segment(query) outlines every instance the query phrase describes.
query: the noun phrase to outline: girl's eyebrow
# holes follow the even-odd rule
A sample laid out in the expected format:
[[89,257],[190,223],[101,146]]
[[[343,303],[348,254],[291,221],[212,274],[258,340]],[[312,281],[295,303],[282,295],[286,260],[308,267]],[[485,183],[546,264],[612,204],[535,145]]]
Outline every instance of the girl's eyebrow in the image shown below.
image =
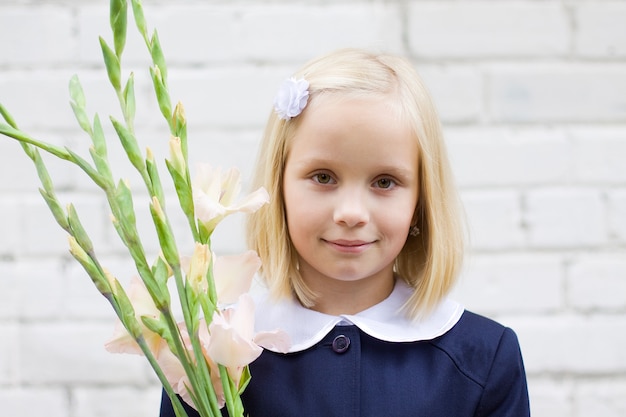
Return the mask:
[[[388,174],[393,176],[397,176],[401,178],[411,178],[418,173],[411,168],[402,166],[403,165],[396,165],[382,164],[380,165],[376,165],[373,170],[378,172],[381,174]],[[330,157],[331,158],[313,157],[308,157],[294,161],[298,166],[305,167],[331,167],[335,164],[340,164],[344,162],[343,160]]]

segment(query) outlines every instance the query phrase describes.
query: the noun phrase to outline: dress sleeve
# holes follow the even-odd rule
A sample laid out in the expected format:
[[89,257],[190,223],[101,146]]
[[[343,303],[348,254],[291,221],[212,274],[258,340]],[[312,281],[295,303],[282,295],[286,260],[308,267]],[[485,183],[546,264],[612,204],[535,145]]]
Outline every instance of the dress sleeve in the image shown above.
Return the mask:
[[517,337],[513,330],[506,328],[501,337],[477,411],[475,417],[529,417],[530,413],[527,383],[522,357]]

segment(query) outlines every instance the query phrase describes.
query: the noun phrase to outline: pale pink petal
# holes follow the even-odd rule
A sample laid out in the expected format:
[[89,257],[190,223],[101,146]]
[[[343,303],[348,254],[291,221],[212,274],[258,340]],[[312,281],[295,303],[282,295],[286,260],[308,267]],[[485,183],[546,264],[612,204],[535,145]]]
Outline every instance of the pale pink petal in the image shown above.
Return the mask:
[[251,302],[251,298],[247,293],[241,296],[239,304],[236,309],[229,309],[221,314],[216,314],[210,326],[209,331],[211,335],[211,339],[207,351],[209,356],[216,362],[230,368],[236,368],[246,366],[257,358],[262,352],[262,348],[255,344],[252,339],[254,322],[254,305],[250,306]]
[[[152,352],[156,353],[161,340],[161,337],[144,326],[141,319],[142,315],[156,319],[160,317],[160,313],[156,307],[143,281],[137,276],[133,276],[127,294],[130,301],[135,311],[135,316],[141,327],[143,336]],[[121,322],[117,322],[113,336],[105,345],[106,350],[113,353],[126,353],[143,355],[143,353],[134,339],[123,326]]]
[[265,349],[269,349],[273,351],[283,353],[287,353],[291,345],[291,341],[288,334],[282,330],[278,330],[259,332],[254,337],[254,342]]
[[218,200],[205,193],[200,191],[196,187],[193,190],[193,199],[196,216],[201,222],[205,223],[210,222],[216,218],[220,218],[227,214],[226,209],[220,204]]
[[124,327],[121,322],[118,321],[115,326],[113,334],[111,338],[104,345],[106,350],[111,353],[124,353],[142,355],[144,354],[135,340]]
[[192,182],[192,185],[213,198],[219,196],[221,185],[221,174],[219,169],[213,169],[209,164],[203,163],[205,164],[198,164],[196,168],[196,172]]
[[229,211],[234,212],[239,212],[252,213],[256,211],[260,208],[265,204],[269,202],[269,195],[265,188],[261,187],[248,195],[237,203],[228,207]]
[[164,345],[159,352],[157,358],[157,362],[161,368],[167,380],[178,395],[188,404],[195,408],[192,401],[191,396],[187,388],[190,384],[187,376],[182,365],[177,357],[170,351],[165,342],[163,342]]
[[239,255],[223,256],[215,258],[214,265],[214,277],[218,300],[221,303],[226,305],[235,303],[241,294],[249,291],[254,275],[261,266],[261,261],[255,251],[247,251]]
[[208,164],[200,164],[197,169],[196,177],[193,178],[192,188],[193,200],[197,218],[202,222],[208,231],[212,232],[215,227],[224,217],[235,212],[253,212],[269,201],[269,197],[265,189],[260,189],[251,194],[238,203],[233,204],[241,189],[240,172],[235,168],[231,168],[223,177],[220,169],[212,169]]
[[255,305],[252,296],[248,292],[240,295],[235,308],[226,310],[227,318],[231,326],[237,330],[238,334],[245,339],[252,341],[254,333]]
[[224,206],[230,206],[235,199],[241,191],[240,172],[236,167],[232,167],[226,174],[225,178],[222,179],[221,186],[222,191],[220,197],[220,203]]

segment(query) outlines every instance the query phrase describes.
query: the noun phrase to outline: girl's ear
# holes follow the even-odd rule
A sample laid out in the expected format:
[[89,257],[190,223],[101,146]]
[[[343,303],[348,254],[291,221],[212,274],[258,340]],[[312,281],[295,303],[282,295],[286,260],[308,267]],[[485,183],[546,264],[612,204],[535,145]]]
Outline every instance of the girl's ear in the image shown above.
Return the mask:
[[421,205],[421,200],[418,199],[418,201],[414,211],[414,213],[411,220],[411,228],[417,227],[424,226],[424,209],[422,203]]

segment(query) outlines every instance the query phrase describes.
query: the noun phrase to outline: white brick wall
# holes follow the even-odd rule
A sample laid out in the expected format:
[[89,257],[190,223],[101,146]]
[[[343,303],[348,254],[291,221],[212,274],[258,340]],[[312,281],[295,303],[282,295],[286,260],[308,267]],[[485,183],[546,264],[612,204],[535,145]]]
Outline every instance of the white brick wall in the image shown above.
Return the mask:
[[[438,103],[472,235],[472,251],[455,296],[473,310],[497,318],[518,332],[526,362],[534,417],[626,416],[626,105],[626,0],[520,0],[506,1],[310,0],[185,1],[143,0],[150,27],[157,27],[170,65],[172,93],[187,106],[193,160],[238,167],[249,178],[259,136],[277,84],[310,57],[344,46],[368,47],[404,54],[413,59]],[[28,159],[15,142],[0,138],[0,401],[3,415],[14,417],[156,416],[160,391],[144,360],[137,357],[110,355],[101,347],[113,329],[113,313],[66,250],[66,241],[37,192],[38,182]],[[121,117],[102,68],[97,35],[110,39],[107,0],[55,0],[43,2],[0,0],[0,100],[32,135],[85,152],[88,144],[74,121],[67,97],[68,78],[78,72],[86,91],[89,111]],[[62,200],[75,202],[107,264],[122,280],[131,270],[107,221],[106,206],[90,184],[67,164],[47,158]],[[142,143],[163,156],[168,138],[151,93],[143,44],[131,28],[124,64],[136,74],[138,110],[137,125]],[[225,253],[242,249],[241,218],[229,219],[217,233],[215,249]],[[110,152],[119,176],[128,177],[137,189],[141,181],[122,163],[123,155],[113,147]]]

